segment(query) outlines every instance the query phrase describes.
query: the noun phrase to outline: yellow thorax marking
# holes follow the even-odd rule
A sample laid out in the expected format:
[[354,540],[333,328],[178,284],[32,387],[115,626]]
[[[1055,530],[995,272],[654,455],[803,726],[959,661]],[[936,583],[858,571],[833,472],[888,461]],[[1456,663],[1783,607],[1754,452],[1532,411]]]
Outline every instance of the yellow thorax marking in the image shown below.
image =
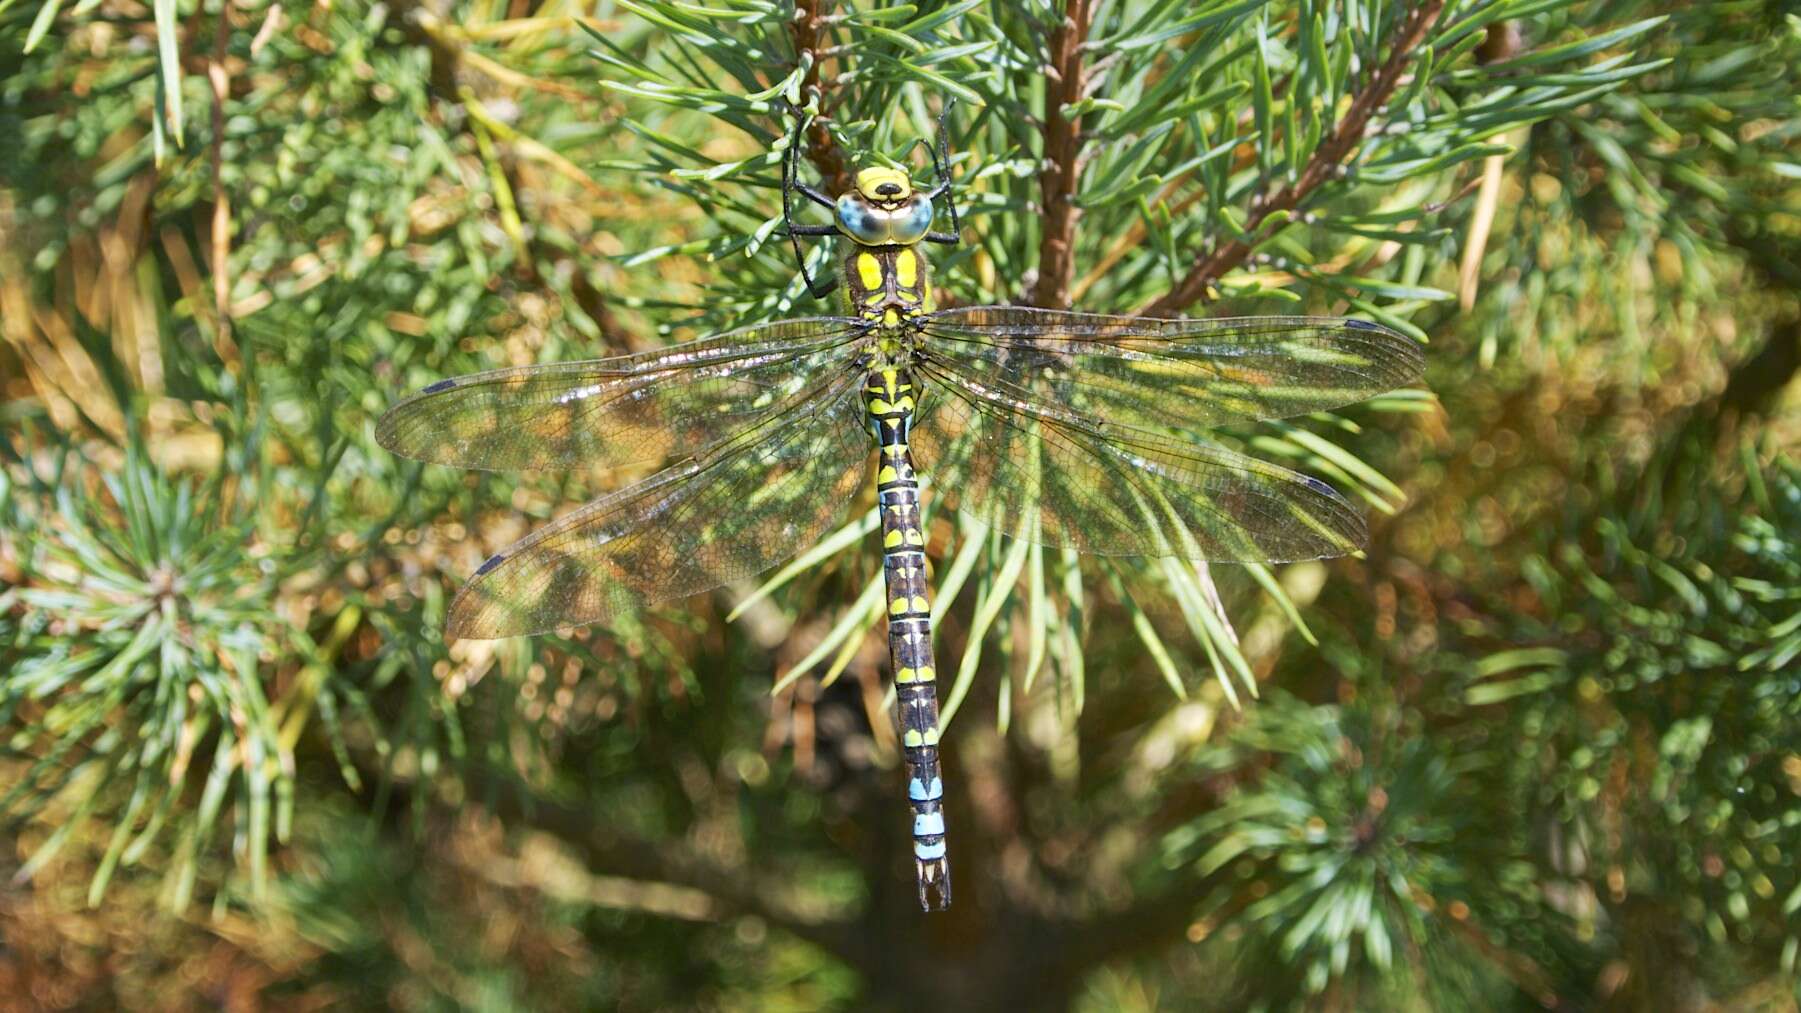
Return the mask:
[[918,265],[915,253],[910,249],[902,249],[895,254],[895,266],[897,282],[902,289],[911,289],[915,287],[918,281]]
[[890,326],[896,326],[899,322],[899,318],[897,313],[892,307],[884,311],[882,320],[883,324]]
[[882,288],[882,276],[881,265],[874,255],[867,253],[859,253],[856,258],[856,265],[861,283],[865,290],[873,290],[879,293]]

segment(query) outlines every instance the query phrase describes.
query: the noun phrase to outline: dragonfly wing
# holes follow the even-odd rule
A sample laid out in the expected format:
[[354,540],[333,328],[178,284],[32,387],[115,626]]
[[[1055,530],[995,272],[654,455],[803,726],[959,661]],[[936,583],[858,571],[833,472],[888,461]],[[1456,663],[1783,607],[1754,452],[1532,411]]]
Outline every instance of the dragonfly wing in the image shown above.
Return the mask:
[[1258,317],[1191,320],[1096,315],[1022,307],[980,306],[936,312],[926,320],[923,353],[943,370],[981,380],[998,380],[1022,389],[1039,402],[1063,407],[1092,420],[1130,426],[1196,431],[1233,422],[1287,417],[1347,405],[1419,379],[1425,361],[1418,342],[1372,322],[1326,317]]
[[862,424],[857,375],[848,373],[794,399],[792,404],[723,444],[601,498],[543,528],[484,563],[453,601],[446,630],[451,637],[485,639],[544,632],[563,626],[587,624],[657,601],[695,594],[772,567],[819,539],[865,486],[871,444]]
[[842,368],[854,356],[859,330],[845,318],[820,317],[765,324],[646,353],[581,362],[549,364],[486,372],[437,382],[396,405],[377,423],[377,442],[395,453],[433,463],[484,470],[549,470],[655,461],[707,448],[780,409],[796,392],[817,385],[827,371]]
[[1180,556],[1218,561],[1281,562],[1341,555],[1363,545],[1368,535],[1360,513],[1324,482],[1220,448],[1169,438],[1147,430],[1095,421],[1033,400],[1031,393],[1000,381],[981,383],[926,363],[927,384],[919,421],[910,438],[918,467],[947,504],[1018,537],[1103,555]]

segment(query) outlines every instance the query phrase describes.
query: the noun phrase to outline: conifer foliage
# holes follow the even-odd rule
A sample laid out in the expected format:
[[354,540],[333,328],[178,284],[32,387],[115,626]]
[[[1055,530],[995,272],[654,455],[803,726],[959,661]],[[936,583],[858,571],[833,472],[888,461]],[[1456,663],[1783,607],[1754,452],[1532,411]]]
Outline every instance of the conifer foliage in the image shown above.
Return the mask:
[[[1801,20],[1782,3],[1739,0],[1672,6],[1621,0],[1032,0],[1018,2],[405,0],[0,0],[0,842],[0,988],[44,1006],[221,1002],[620,1008],[1776,1008],[1801,1000],[1801,366]],[[1426,343],[1427,385],[1341,411],[1217,434],[1222,443],[1329,480],[1372,515],[1373,544],[1352,560],[1243,567],[1078,556],[1002,538],[946,510],[929,516],[952,802],[958,907],[923,921],[914,904],[884,680],[870,503],[789,566],[754,581],[593,628],[523,641],[445,644],[446,595],[491,550],[632,474],[473,475],[396,460],[374,444],[373,421],[398,395],[458,372],[638,351],[729,326],[816,313],[781,231],[780,169],[790,143],[826,191],[874,161],[917,170],[944,110],[966,241],[933,260],[939,300],[1173,315],[1320,313],[1374,318]]]

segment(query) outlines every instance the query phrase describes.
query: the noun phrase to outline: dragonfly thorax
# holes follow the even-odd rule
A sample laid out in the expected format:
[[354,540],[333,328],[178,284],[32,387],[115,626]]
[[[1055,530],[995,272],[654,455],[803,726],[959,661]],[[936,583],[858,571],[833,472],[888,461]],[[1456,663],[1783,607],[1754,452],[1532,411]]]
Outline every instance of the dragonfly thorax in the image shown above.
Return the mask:
[[846,243],[841,260],[842,282],[847,314],[884,326],[895,326],[930,310],[929,273],[925,259],[916,247],[908,245],[865,246]]

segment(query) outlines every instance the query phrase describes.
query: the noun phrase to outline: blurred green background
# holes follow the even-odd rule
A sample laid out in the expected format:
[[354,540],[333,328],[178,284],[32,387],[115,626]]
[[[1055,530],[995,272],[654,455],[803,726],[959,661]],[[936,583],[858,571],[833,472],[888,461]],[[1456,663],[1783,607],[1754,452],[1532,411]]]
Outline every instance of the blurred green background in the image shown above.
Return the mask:
[[[508,0],[0,0],[0,935],[0,1005],[22,1008],[787,1009],[1776,1009],[1801,1003],[1801,394],[1801,20],[1790,3],[1155,0],[925,4]],[[956,907],[923,917],[915,903],[880,624],[854,602],[880,569],[856,504],[846,533],[763,585],[734,586],[609,626],[520,641],[444,644],[446,596],[487,553],[629,475],[474,475],[397,460],[373,444],[373,420],[404,391],[476,368],[632,352],[732,324],[814,313],[777,227],[789,102],[824,114],[804,139],[807,173],[834,190],[859,160],[911,158],[946,99],[967,243],[936,259],[941,298],[1215,315],[1308,312],[1370,316],[1428,342],[1424,389],[1221,437],[1330,481],[1371,513],[1373,542],[1361,557],[1264,569],[1080,558],[998,539],[950,514],[931,522],[942,672],[957,713],[946,734]]]

